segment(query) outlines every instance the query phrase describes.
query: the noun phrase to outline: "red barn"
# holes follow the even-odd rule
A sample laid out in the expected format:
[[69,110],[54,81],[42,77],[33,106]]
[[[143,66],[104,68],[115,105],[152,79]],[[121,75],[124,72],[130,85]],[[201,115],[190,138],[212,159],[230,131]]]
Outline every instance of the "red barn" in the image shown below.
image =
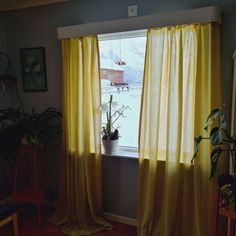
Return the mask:
[[112,85],[117,84],[124,83],[124,70],[122,67],[122,66],[117,65],[114,61],[107,59],[101,59],[100,63],[101,67],[101,79],[105,79],[110,81]]

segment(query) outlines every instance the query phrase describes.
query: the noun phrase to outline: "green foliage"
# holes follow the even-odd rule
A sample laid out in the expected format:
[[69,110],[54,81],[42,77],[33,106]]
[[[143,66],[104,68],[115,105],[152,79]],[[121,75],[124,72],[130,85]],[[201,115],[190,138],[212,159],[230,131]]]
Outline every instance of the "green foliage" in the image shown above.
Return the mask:
[[235,140],[236,135],[235,134],[231,136],[228,132],[226,128],[226,121],[225,116],[223,110],[216,108],[217,109],[213,109],[207,118],[206,124],[204,128],[205,132],[210,131],[210,136],[208,137],[203,137],[200,135],[194,138],[194,152],[192,160],[192,164],[197,157],[197,155],[199,150],[199,146],[203,139],[204,140],[210,140],[212,147],[213,145],[213,151],[212,149],[210,160],[211,158],[211,164],[210,179],[214,176],[217,169],[217,164],[220,157],[223,152],[229,152],[233,153],[235,152],[236,138]]
[[20,146],[24,146],[29,147],[36,149],[44,147],[50,143],[55,142],[58,137],[61,133],[61,113],[57,111],[53,108],[48,108],[44,111],[40,113],[37,113],[35,108],[33,108],[31,113],[29,114],[10,108],[5,110],[0,110],[0,158],[6,161],[14,162],[16,153]]
[[213,109],[210,113],[207,118],[206,124],[204,128],[207,131],[209,127],[211,127],[214,121],[217,121],[218,122],[218,126],[224,129],[226,129],[226,122],[224,113],[221,109],[217,108],[215,109]]
[[203,139],[201,135],[197,136],[194,138],[194,154],[191,162],[193,163],[196,158],[197,158],[197,154],[199,150],[199,145],[202,139]]
[[217,167],[218,160],[222,152],[223,151],[221,147],[218,147],[214,149],[213,150],[211,153],[211,165],[210,180],[213,177],[216,171]]

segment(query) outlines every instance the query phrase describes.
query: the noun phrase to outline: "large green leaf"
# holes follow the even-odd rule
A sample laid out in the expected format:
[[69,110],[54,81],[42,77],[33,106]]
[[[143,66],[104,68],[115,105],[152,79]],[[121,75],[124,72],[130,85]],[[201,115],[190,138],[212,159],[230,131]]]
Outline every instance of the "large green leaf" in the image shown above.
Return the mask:
[[224,130],[226,130],[226,119],[223,111],[221,110],[219,118],[219,122],[218,120],[219,124],[219,127]]
[[193,163],[197,156],[198,151],[199,149],[199,145],[203,138],[200,134],[199,136],[194,137],[194,153],[192,158],[191,163]]
[[221,110],[217,108],[215,109],[213,109],[207,118],[207,120],[204,128],[207,132],[208,129],[212,124],[215,119],[221,114]]
[[206,124],[204,128],[207,131],[210,126],[212,126],[213,123],[216,119],[218,122],[218,126],[220,129],[224,129],[225,131],[226,127],[226,121],[224,113],[222,110],[217,108],[218,109],[213,109],[209,115],[207,119]]
[[214,127],[211,131],[210,136],[212,146],[213,145],[219,145],[223,143],[223,137],[222,130],[218,127]]
[[217,167],[218,160],[222,152],[223,151],[221,147],[218,147],[214,149],[211,154],[211,170],[209,179],[211,179],[215,174]]

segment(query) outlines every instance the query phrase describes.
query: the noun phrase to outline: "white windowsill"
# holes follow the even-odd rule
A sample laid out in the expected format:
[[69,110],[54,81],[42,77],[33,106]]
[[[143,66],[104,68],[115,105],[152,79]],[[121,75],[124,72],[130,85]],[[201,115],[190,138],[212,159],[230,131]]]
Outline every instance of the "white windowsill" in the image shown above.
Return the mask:
[[119,146],[117,149],[117,151],[111,154],[105,154],[102,149],[102,157],[113,157],[118,158],[133,159],[138,160],[138,149],[136,148],[127,147]]

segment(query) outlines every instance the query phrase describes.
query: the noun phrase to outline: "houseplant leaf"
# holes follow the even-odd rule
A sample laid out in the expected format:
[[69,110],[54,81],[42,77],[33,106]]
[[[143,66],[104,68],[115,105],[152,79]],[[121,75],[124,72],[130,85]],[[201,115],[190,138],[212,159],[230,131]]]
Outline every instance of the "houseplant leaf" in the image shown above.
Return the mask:
[[211,179],[214,175],[216,171],[217,167],[218,160],[222,152],[222,148],[220,147],[218,147],[214,149],[211,154],[211,170],[209,179]]
[[220,115],[221,111],[220,109],[216,108],[217,109],[213,109],[207,118],[206,124],[204,128],[207,132],[208,129],[212,124],[216,118]]
[[0,154],[1,158],[7,161],[14,160],[18,149],[22,145],[36,149],[44,147],[53,142],[54,142],[61,132],[61,120],[62,114],[54,108],[49,108],[39,114],[34,107],[31,113],[29,114],[12,109],[0,110]]
[[223,136],[221,128],[217,127],[213,127],[215,128],[212,128],[210,135],[211,143],[213,145],[218,145],[222,144],[223,140]]
[[197,156],[198,151],[199,149],[199,145],[203,138],[200,134],[199,136],[194,137],[194,153],[192,158],[191,163],[193,163]]
[[223,111],[221,110],[220,109],[219,119],[218,123],[219,121],[219,127],[222,129],[226,130],[226,119]]

